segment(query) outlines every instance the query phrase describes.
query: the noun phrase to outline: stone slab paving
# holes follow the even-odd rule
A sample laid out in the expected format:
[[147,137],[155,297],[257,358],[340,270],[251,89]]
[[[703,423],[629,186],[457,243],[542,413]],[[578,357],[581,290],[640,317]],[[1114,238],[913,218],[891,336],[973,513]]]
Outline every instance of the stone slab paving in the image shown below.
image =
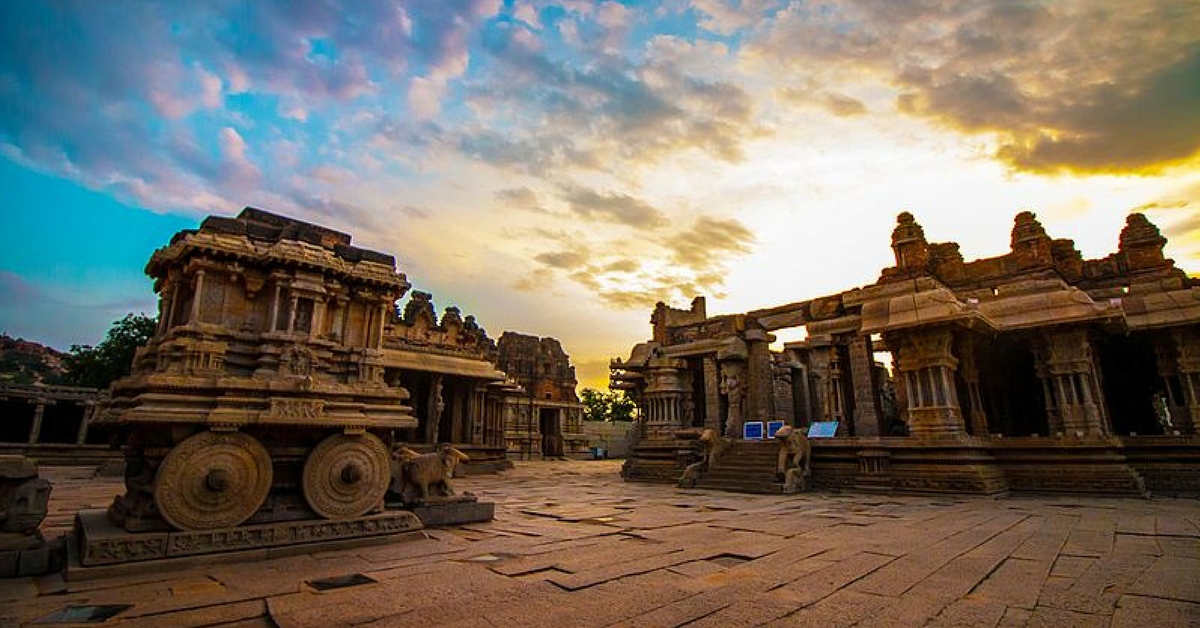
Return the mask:
[[[1041,626],[1200,626],[1200,500],[1193,498],[1115,499],[1066,496],[952,497],[819,492],[792,496],[744,495],[623,482],[618,476],[619,461],[519,461],[515,469],[498,475],[462,478],[455,485],[497,505],[494,522],[425,531],[388,545],[234,562],[217,562],[96,579],[27,578],[0,580],[0,626],[27,625],[72,605],[130,605],[103,625],[309,628],[331,626],[616,626],[631,627],[722,626],[975,626],[998,627]],[[75,509],[104,506],[120,488],[119,478],[94,478],[79,469],[43,469],[55,485],[45,534],[67,533]],[[363,584],[322,590],[314,580],[365,575]]]

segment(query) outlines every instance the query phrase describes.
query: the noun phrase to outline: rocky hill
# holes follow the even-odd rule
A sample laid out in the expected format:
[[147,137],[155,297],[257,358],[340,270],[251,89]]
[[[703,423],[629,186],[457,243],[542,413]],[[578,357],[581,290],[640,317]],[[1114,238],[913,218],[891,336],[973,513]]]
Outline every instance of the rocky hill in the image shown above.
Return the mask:
[[0,334],[0,384],[13,384],[26,385],[38,383],[60,384],[64,375],[63,358],[66,354],[38,343]]

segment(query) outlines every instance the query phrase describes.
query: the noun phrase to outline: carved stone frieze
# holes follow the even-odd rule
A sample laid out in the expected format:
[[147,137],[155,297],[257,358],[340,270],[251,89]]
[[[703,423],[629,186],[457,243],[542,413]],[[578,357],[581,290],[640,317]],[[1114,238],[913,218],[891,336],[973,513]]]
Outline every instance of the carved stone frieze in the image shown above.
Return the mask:
[[934,328],[932,329],[921,329],[899,335],[899,355],[897,361],[898,368],[903,371],[912,371],[928,367],[941,366],[957,369],[958,359],[952,354],[953,335],[948,328]]
[[262,416],[263,422],[317,422],[322,417],[325,401],[321,399],[303,399],[271,398],[269,408]]
[[1087,330],[1078,328],[1049,332],[1045,334],[1046,350],[1046,365],[1049,372],[1056,375],[1061,374],[1089,372],[1092,367],[1092,353]]
[[102,565],[312,543],[403,533],[423,528],[422,522],[410,511],[396,511],[344,520],[302,520],[206,530],[151,533],[128,533],[110,526],[97,511],[84,511],[77,517],[76,528],[81,543],[81,562],[85,567]]

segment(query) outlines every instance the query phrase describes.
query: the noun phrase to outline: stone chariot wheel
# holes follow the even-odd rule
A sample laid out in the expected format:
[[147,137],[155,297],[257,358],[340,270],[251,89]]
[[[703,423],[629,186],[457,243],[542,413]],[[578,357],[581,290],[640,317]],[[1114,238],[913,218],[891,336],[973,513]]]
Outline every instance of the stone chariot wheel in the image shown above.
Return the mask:
[[364,433],[357,435],[336,434],[328,437],[319,443],[309,455],[305,463],[302,483],[305,499],[314,512],[327,519],[342,519],[360,516],[381,505],[390,481],[390,455],[387,447],[376,435]]
[[157,472],[154,488],[154,496],[160,513],[167,522],[181,530],[200,530],[237,526],[251,516],[264,502],[272,484],[272,466],[270,457],[264,446],[251,436],[238,432],[202,432],[189,437],[172,449],[163,460]]

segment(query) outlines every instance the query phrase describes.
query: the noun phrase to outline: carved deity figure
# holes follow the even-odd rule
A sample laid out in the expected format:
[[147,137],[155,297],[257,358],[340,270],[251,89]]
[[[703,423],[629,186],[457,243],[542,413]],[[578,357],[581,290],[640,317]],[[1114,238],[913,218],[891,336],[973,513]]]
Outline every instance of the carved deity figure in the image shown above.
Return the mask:
[[433,382],[430,392],[429,401],[429,411],[427,440],[435,443],[438,439],[440,422],[445,408],[442,392],[443,390],[443,385],[441,376],[435,376]]
[[723,374],[719,387],[720,392],[725,395],[728,403],[728,416],[726,430],[726,437],[736,438],[740,436],[743,421],[742,416],[742,408],[743,394],[741,382],[736,372],[727,369]]
[[791,493],[806,490],[811,470],[811,447],[809,441],[802,431],[789,426],[785,426],[777,430],[774,437],[780,444],[777,461],[776,476],[784,481],[784,491]]

